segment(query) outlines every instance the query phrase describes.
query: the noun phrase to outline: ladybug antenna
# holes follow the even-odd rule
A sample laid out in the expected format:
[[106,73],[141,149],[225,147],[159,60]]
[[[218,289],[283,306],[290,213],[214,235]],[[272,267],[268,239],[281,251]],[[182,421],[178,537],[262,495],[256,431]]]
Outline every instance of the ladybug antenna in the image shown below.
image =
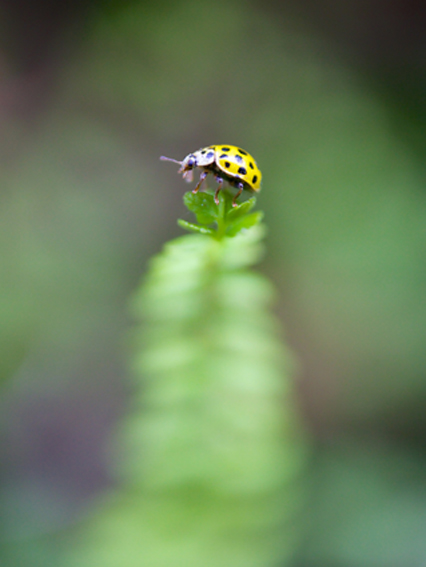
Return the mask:
[[170,161],[176,163],[180,165],[182,164],[182,162],[174,159],[173,158],[169,158],[164,156],[160,156],[160,160],[165,161]]

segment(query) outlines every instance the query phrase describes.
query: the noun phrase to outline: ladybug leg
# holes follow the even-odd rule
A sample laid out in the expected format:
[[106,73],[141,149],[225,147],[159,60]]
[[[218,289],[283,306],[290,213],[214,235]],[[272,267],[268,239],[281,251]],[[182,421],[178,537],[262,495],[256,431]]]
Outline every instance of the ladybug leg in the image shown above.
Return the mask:
[[233,207],[236,207],[237,205],[236,201],[237,199],[241,194],[244,188],[244,184],[241,182],[239,182],[237,186],[238,188],[239,189],[234,198],[232,204]]
[[196,194],[199,190],[202,184],[206,177],[207,177],[208,173],[207,171],[203,170],[200,176],[199,182],[198,182],[196,186],[192,192],[194,194]]
[[214,198],[216,205],[219,205],[219,199],[218,197],[219,193],[223,186],[224,181],[220,176],[216,175],[215,178],[215,179],[218,184],[218,186],[216,190]]

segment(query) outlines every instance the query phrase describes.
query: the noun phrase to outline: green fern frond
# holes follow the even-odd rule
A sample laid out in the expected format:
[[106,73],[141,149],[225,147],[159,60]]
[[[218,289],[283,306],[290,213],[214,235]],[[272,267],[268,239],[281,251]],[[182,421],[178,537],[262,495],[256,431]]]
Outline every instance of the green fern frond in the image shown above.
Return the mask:
[[303,489],[301,477],[306,452],[293,402],[289,355],[279,339],[279,325],[269,310],[276,294],[268,279],[248,269],[262,256],[264,230],[259,213],[250,213],[254,199],[232,209],[229,195],[223,194],[218,208],[211,195],[186,193],[185,204],[196,214],[198,224],[181,223],[186,228],[197,227],[198,234],[186,235],[168,243],[160,254],[152,260],[147,277],[132,302],[134,314],[144,320],[142,331],[135,336],[136,352],[133,367],[136,382],[133,408],[122,427],[120,437],[127,447],[120,468],[122,487],[87,530],[86,541],[78,560],[78,567],[255,567],[284,566],[298,542],[299,518]]

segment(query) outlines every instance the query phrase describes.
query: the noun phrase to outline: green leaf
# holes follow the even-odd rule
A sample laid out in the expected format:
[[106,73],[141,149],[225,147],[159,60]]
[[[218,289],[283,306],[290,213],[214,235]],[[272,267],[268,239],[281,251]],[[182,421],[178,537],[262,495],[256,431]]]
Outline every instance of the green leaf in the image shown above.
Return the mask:
[[186,192],[183,199],[187,208],[195,214],[199,223],[205,225],[209,225],[217,221],[219,213],[218,207],[215,202],[213,195],[203,192],[199,192],[195,194],[191,192]]
[[234,222],[229,225],[226,230],[226,236],[234,236],[244,229],[248,229],[257,224],[262,220],[263,216],[263,212],[259,211],[244,216],[239,218]]
[[226,216],[226,221],[228,222],[233,221],[242,216],[247,214],[256,204],[256,199],[257,198],[253,197],[248,200],[231,209]]
[[212,235],[214,234],[214,230],[191,223],[181,219],[178,219],[178,225],[187,230],[191,232],[194,232],[208,235]]
[[[219,193],[219,204],[215,203],[213,191],[208,191],[195,194],[188,191],[184,196],[184,203],[188,209],[196,215],[198,224],[180,220],[177,222],[181,227],[189,231],[214,236],[220,240],[225,236],[232,237],[239,233],[241,230],[250,228],[260,221],[263,215],[259,212],[248,214],[256,204],[255,196],[233,208],[233,195],[225,189]],[[213,224],[217,225],[215,229],[208,227]]]

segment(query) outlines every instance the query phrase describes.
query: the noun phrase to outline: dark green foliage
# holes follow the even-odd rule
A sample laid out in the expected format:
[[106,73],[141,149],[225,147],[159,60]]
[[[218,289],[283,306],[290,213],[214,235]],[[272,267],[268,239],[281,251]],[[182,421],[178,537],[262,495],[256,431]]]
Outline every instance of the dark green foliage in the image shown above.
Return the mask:
[[[84,543],[72,563],[79,567],[175,567],[265,567],[286,564],[298,541],[299,513],[303,491],[300,475],[305,459],[305,446],[297,419],[289,375],[290,361],[278,338],[277,322],[269,311],[275,292],[266,278],[247,269],[262,255],[263,226],[259,224],[260,213],[249,213],[256,202],[252,199],[232,209],[230,196],[223,193],[218,207],[211,194],[185,194],[185,203],[197,215],[198,225],[183,223],[185,227],[209,233],[183,236],[167,244],[162,253],[152,260],[146,280],[131,302],[135,316],[144,320],[143,331],[135,336],[134,374],[136,382],[133,408],[121,428],[120,444],[126,447],[125,455],[117,459],[123,484],[120,491],[87,530]],[[214,223],[216,228],[205,227]]]

